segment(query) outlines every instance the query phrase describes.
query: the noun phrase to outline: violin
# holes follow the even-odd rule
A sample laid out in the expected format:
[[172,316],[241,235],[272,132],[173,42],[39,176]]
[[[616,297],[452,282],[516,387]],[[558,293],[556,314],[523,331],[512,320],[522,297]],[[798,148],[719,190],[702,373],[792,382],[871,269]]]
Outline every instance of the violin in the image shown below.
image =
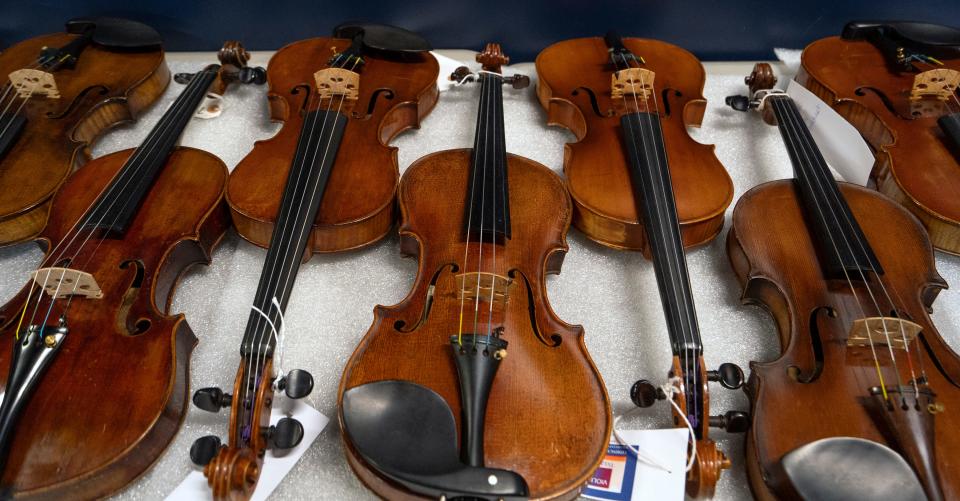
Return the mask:
[[[654,40],[623,38],[611,31],[603,38],[584,38],[559,42],[543,50],[535,60],[539,79],[537,94],[548,115],[548,124],[562,126],[576,134],[577,142],[565,144],[564,171],[574,205],[573,224],[589,238],[610,248],[641,251],[654,265],[673,354],[672,367],[668,374],[675,425],[690,428],[695,442],[690,445],[686,492],[694,498],[712,498],[721,471],[732,465],[708,434],[711,425],[732,432],[744,432],[750,419],[742,412],[730,411],[720,416],[709,416],[709,381],[721,382],[726,389],[741,388],[744,376],[738,366],[728,363],[708,372],[703,361],[703,348],[683,248],[704,243],[715,237],[722,227],[725,210],[732,198],[732,182],[710,147],[690,138],[685,127],[701,123],[706,103],[701,94],[706,74],[698,60],[682,48]],[[631,388],[631,400],[642,408],[668,398],[664,390],[642,379]]]
[[159,98],[169,82],[170,74],[165,62],[160,35],[149,26],[125,19],[93,17],[74,19],[66,23],[66,32],[46,35],[23,41],[0,53],[0,74],[9,80],[0,89],[0,194],[0,246],[36,240],[50,217],[52,198],[69,174],[90,159],[89,148],[101,133],[118,124],[134,120],[143,110]]
[[576,496],[596,469],[608,446],[612,415],[603,382],[584,345],[582,328],[558,320],[547,302],[544,274],[558,272],[567,247],[565,240],[572,209],[561,179],[547,167],[505,151],[502,85],[528,86],[529,78],[503,75],[500,68],[509,62],[498,44],[488,44],[477,57],[483,68],[477,76],[462,68],[455,73],[456,81],[479,80],[480,96],[474,148],[436,152],[416,161],[404,172],[399,189],[401,250],[418,258],[418,273],[409,295],[398,306],[374,308],[374,322],[348,361],[339,386],[339,415],[347,460],[361,481],[378,496],[389,499],[465,497],[479,499],[556,498]]
[[878,190],[905,206],[925,225],[935,248],[960,255],[960,199],[956,195],[960,189],[960,104],[956,88],[960,83],[960,30],[934,24],[897,22],[883,23],[851,22],[845,26],[842,35],[813,42],[803,51],[801,69],[796,79],[829,104],[859,130],[875,152],[876,160],[871,176]]
[[384,236],[393,225],[398,168],[395,148],[386,145],[397,133],[417,125],[436,103],[439,65],[429,51],[431,46],[417,34],[388,25],[351,25],[337,27],[334,38],[316,38],[288,44],[273,56],[266,71],[273,119],[285,124],[273,139],[258,142],[231,174],[227,190],[230,212],[239,234],[253,243],[269,247],[240,348],[240,361],[232,394],[213,387],[199,389],[192,398],[198,408],[211,412],[230,407],[229,442],[225,446],[217,436],[200,437],[190,449],[191,460],[202,466],[214,499],[249,499],[256,488],[267,450],[284,451],[299,445],[304,434],[302,424],[289,415],[270,426],[271,409],[277,391],[293,399],[307,397],[314,385],[312,376],[301,368],[282,373],[283,318],[301,263],[314,253],[339,251],[367,245]]
[[190,265],[209,262],[212,250],[230,225],[224,201],[227,167],[214,155],[195,149],[174,146],[208,90],[222,94],[229,83],[244,80],[247,54],[237,42],[228,42],[220,52],[221,65],[211,64],[194,76],[138,148],[116,152],[93,160],[72,175],[53,198],[50,219],[38,240],[48,251],[19,294],[0,309],[0,368],[3,395],[0,405],[0,483],[8,496],[92,498],[107,496],[133,481],[154,463],[176,433],[186,411],[189,357],[197,339],[182,316],[167,313],[180,274]]
[[770,362],[752,362],[747,388],[753,419],[747,442],[747,466],[753,492],[759,498],[848,499],[881,498],[942,500],[960,498],[960,467],[954,453],[960,445],[960,419],[954,412],[960,405],[960,359],[943,340],[928,315],[935,297],[947,285],[936,271],[931,242],[919,221],[908,210],[876,191],[834,180],[795,103],[785,92],[771,89],[776,80],[769,65],[759,64],[747,79],[752,94],[727,99],[737,109],[756,108],[767,122],[778,126],[791,160],[796,177],[757,186],[739,198],[726,244],[730,261],[743,288],[743,302],[763,306],[776,319],[782,348],[780,358]]

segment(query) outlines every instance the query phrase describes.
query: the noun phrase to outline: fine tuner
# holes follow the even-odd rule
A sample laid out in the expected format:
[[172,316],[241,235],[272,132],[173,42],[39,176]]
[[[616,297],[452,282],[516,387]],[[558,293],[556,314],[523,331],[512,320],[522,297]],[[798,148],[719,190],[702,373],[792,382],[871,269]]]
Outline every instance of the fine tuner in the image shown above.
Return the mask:
[[[515,74],[508,77],[499,75],[503,84],[509,84],[515,89],[522,89],[528,87],[530,83],[530,79],[528,76],[520,74]],[[475,82],[475,74],[466,66],[459,66],[449,77],[449,79],[458,83],[471,82]]]
[[[743,387],[745,379],[743,371],[738,365],[731,363],[722,363],[717,370],[705,371],[708,382],[716,382],[726,389],[735,390]],[[630,391],[630,398],[635,405],[641,408],[649,408],[658,401],[666,400],[667,396],[664,391],[646,379],[641,379],[634,383]],[[732,433],[743,433],[749,428],[750,420],[749,413],[738,411],[729,411],[722,415],[709,416],[709,426],[722,429]]]

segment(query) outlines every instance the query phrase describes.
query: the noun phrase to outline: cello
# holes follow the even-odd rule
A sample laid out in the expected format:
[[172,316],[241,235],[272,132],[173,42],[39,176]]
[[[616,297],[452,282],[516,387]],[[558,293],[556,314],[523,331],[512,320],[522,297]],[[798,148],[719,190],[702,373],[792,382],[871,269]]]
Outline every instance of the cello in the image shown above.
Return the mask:
[[303,425],[289,415],[270,426],[271,407],[278,391],[290,398],[303,398],[313,390],[313,377],[299,368],[281,374],[284,316],[301,263],[315,253],[341,251],[371,244],[385,235],[394,224],[396,183],[399,176],[395,148],[386,145],[399,132],[415,126],[436,104],[438,63],[429,53],[430,45],[418,35],[395,27],[372,24],[345,24],[337,28],[333,38],[317,38],[295,42],[279,50],[271,59],[266,72],[273,119],[284,123],[275,137],[257,143],[231,174],[227,190],[227,201],[239,235],[268,250],[239,351],[240,361],[232,393],[213,387],[198,389],[192,401],[201,410],[215,413],[230,407],[228,444],[223,444],[218,436],[199,437],[191,447],[190,458],[203,469],[215,499],[247,499],[255,492],[267,449],[285,451],[299,444],[303,436]]
[[960,404],[960,357],[945,343],[928,315],[935,297],[946,285],[935,268],[932,244],[920,222],[905,208],[873,190],[834,180],[794,101],[783,91],[770,89],[777,80],[768,64],[758,64],[747,80],[752,96],[731,96],[727,102],[737,110],[757,109],[765,121],[779,127],[796,177],[760,185],[744,194],[735,207],[726,245],[730,262],[743,288],[742,302],[762,306],[774,316],[780,335],[781,355],[774,362],[753,362],[746,388],[754,417],[747,439],[747,467],[753,492],[758,498],[851,499],[955,499],[960,497],[960,466],[954,453],[960,445],[960,420],[954,412]]
[[182,315],[170,315],[167,310],[180,275],[190,265],[210,262],[211,252],[230,224],[223,200],[227,168],[216,156],[197,149],[174,146],[208,90],[222,94],[229,83],[249,80],[245,51],[237,42],[228,42],[220,52],[221,65],[211,64],[195,75],[139,147],[96,158],[69,178],[52,200],[51,219],[39,237],[47,253],[20,293],[0,309],[0,370],[3,394],[0,404],[0,478],[5,498],[105,497],[135,480],[153,464],[173,438],[186,412],[189,356],[197,340]]
[[35,240],[43,229],[50,215],[52,197],[70,173],[90,160],[89,148],[101,133],[116,125],[134,120],[143,110],[159,98],[169,82],[170,74],[165,62],[160,35],[149,26],[125,19],[93,17],[74,19],[66,23],[66,32],[41,36],[18,43],[0,53],[0,74],[9,80],[0,89],[0,194],[0,246]]
[[845,25],[841,37],[830,37],[811,43],[803,52],[797,80],[830,105],[857,128],[874,151],[876,159],[871,176],[878,190],[905,206],[925,225],[935,248],[960,255],[960,199],[956,195],[960,189],[960,103],[956,89],[960,82],[960,30],[935,24],[904,22],[852,22]]
[[572,214],[569,199],[559,176],[540,164],[505,152],[502,85],[528,86],[529,78],[502,75],[500,68],[509,61],[498,44],[490,44],[476,57],[484,69],[472,77],[465,68],[454,73],[457,81],[480,80],[480,96],[474,148],[436,152],[416,161],[404,172],[399,189],[401,251],[418,257],[418,273],[409,295],[398,306],[374,308],[374,322],[346,364],[339,388],[339,416],[348,462],[361,481],[378,496],[390,499],[455,498],[498,499],[575,497],[600,463],[606,449],[611,428],[611,412],[604,385],[584,346],[582,328],[559,321],[547,303],[544,273],[557,273],[566,250],[565,235]]
[[711,425],[732,432],[744,432],[750,420],[743,412],[731,411],[719,416],[709,416],[709,381],[719,382],[727,389],[739,389],[743,383],[742,370],[732,363],[722,364],[718,370],[705,370],[703,348],[683,248],[712,240],[722,227],[725,210],[732,198],[732,182],[710,146],[697,143],[687,133],[686,126],[700,124],[706,105],[701,93],[706,75],[698,60],[683,49],[660,41],[626,38],[610,32],[603,38],[586,38],[563,41],[544,49],[537,57],[538,98],[548,114],[548,124],[562,126],[576,134],[577,142],[565,144],[564,173],[574,204],[574,225],[592,240],[614,249],[639,250],[654,264],[673,355],[667,392],[646,380],[638,380],[631,389],[630,399],[641,408],[669,398],[674,408],[674,423],[681,427],[690,426],[694,440],[689,449],[686,493],[695,498],[712,498],[721,472],[732,464],[708,434]]

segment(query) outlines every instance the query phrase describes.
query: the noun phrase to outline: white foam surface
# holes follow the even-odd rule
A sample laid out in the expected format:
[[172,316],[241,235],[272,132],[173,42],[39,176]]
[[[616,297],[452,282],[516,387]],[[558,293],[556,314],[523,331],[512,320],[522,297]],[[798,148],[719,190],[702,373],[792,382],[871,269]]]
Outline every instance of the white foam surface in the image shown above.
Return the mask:
[[[616,413],[632,410],[628,390],[638,377],[661,382],[669,367],[671,355],[652,265],[639,254],[601,248],[572,229],[568,238],[571,247],[560,275],[548,278],[549,299],[561,319],[585,326],[586,344],[605,381]],[[372,319],[375,304],[393,304],[405,296],[416,274],[416,261],[401,257],[395,235],[368,248],[336,255],[316,256],[302,267],[286,316],[285,367],[307,369],[316,379],[316,389],[306,400],[326,416],[336,416],[336,390],[343,366]],[[266,252],[240,239],[231,231],[214,254],[211,267],[196,267],[184,276],[173,302],[173,312],[184,312],[200,340],[191,362],[191,389],[207,386],[231,387],[237,366],[240,340]],[[770,361],[780,352],[773,321],[759,308],[739,305],[740,288],[729,265],[723,243],[728,225],[719,239],[687,254],[708,367],[731,361],[746,369],[750,360]],[[691,132],[700,142],[716,144],[716,154],[732,175],[736,198],[759,183],[792,176],[789,160],[776,128],[724,106],[724,96],[745,93],[742,76],[708,75],[705,91],[709,103],[703,127]],[[265,87],[235,86],[226,92],[224,113],[214,120],[192,120],[181,144],[206,149],[220,156],[231,169],[252,147],[254,141],[272,136],[278,126],[269,123]],[[344,458],[336,421],[328,426],[274,494],[272,499],[373,499],[353,475]],[[397,141],[401,172],[416,159],[432,151],[471,146],[479,91],[473,84],[446,91],[419,131],[406,132]],[[523,91],[504,90],[507,149],[561,172],[563,144],[574,137],[570,133],[545,126],[545,114],[537,104],[533,85]],[[187,454],[193,439],[208,434],[226,435],[227,413],[209,414],[191,406],[179,434],[155,466],[115,499],[162,499],[194,468]],[[712,435],[734,463],[722,476],[715,499],[750,499],[744,464],[743,437],[714,429]],[[7,300],[21,287],[42,256],[33,244],[0,249],[0,299]],[[137,146],[183,86],[172,84],[162,99],[137,124],[112,131],[96,145],[94,156]],[[934,305],[934,321],[953,347],[960,347],[960,292],[944,291]],[[670,427],[670,411],[666,404],[634,413],[621,422],[624,428]],[[742,392],[714,387],[711,396],[713,414],[749,407]],[[949,283],[960,283],[960,258],[937,253],[937,268]],[[177,61],[176,54],[169,55],[172,71],[198,71],[203,63]],[[267,60],[260,55],[251,64],[265,65]],[[532,64],[522,65],[533,78]]]

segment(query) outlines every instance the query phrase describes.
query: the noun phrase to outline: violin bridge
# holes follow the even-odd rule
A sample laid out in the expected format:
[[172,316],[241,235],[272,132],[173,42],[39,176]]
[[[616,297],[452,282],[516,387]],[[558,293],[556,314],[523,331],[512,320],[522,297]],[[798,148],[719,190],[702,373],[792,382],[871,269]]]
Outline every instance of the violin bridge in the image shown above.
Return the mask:
[[910,100],[916,100],[932,98],[942,101],[947,101],[951,99],[960,83],[960,71],[943,68],[926,71],[918,74],[914,77],[914,83],[910,95]]
[[457,283],[463,299],[469,301],[476,301],[478,297],[483,301],[492,302],[495,307],[502,311],[509,299],[510,290],[513,285],[513,280],[501,275],[487,272],[473,272],[457,275]]
[[314,73],[314,77],[320,99],[326,99],[341,95],[345,100],[352,101],[356,101],[359,96],[359,74],[342,68],[325,68]]
[[77,270],[59,267],[48,267],[39,269],[31,273],[31,279],[43,288],[45,292],[58,299],[74,295],[95,299],[102,299],[102,291],[94,278],[91,274]]
[[611,97],[616,100],[631,96],[644,100],[649,99],[653,91],[655,72],[641,68],[630,68],[614,72],[611,76]]
[[60,99],[60,94],[53,75],[44,71],[33,69],[20,69],[9,74],[9,78],[15,90],[21,98],[39,97],[46,97],[52,99]]
[[922,330],[921,326],[911,321],[894,317],[871,317],[854,320],[847,342],[847,346],[858,347],[870,346],[871,342],[875,346],[890,346],[896,349],[905,349],[906,345],[912,342]]

